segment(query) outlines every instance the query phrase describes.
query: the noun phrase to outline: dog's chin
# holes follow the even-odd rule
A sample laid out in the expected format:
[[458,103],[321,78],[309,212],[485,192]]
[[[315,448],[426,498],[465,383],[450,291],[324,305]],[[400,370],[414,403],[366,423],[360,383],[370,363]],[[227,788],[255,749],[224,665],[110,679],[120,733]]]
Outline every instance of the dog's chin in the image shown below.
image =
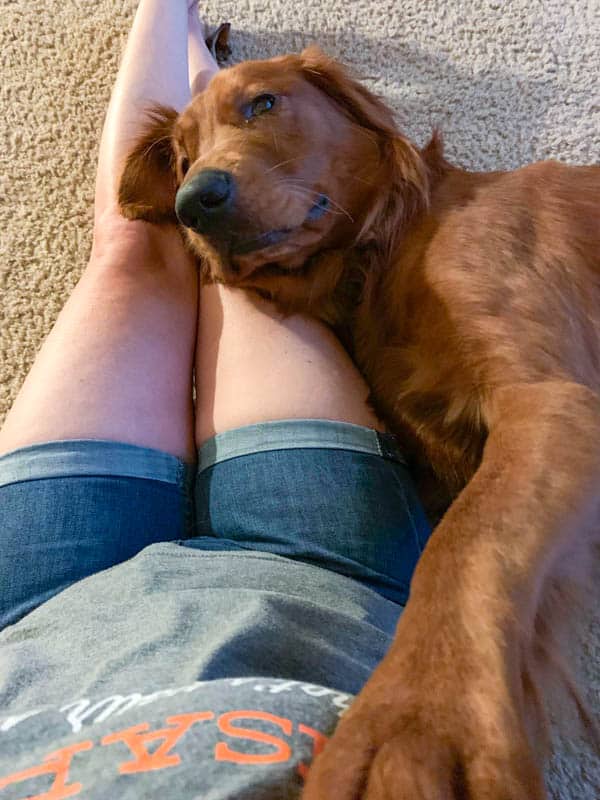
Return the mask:
[[234,285],[246,283],[249,278],[260,270],[262,276],[288,274],[300,269],[311,255],[319,250],[330,231],[332,223],[327,214],[330,202],[324,194],[305,214],[302,223],[292,223],[287,227],[272,228],[260,233],[249,231],[256,223],[248,225],[246,220],[240,220],[239,231],[247,231],[246,236],[243,232],[225,241],[219,237],[203,236],[192,230],[187,230],[188,240],[192,248],[208,265],[208,275],[215,281]]
[[203,267],[203,273],[207,280],[234,286],[248,284],[249,279],[258,274],[262,277],[279,276],[299,271],[318,246],[309,249],[296,246],[291,248],[275,247],[264,248],[245,255],[235,255],[198,237],[190,237],[190,245]]
[[272,242],[265,246],[252,249],[244,247],[242,252],[235,252],[235,249],[213,248],[216,258],[212,259],[214,277],[221,281],[231,284],[247,283],[249,278],[260,272],[261,276],[289,274],[301,269],[309,257],[319,249],[323,240],[323,233],[300,228],[289,232],[286,236],[276,237],[269,236],[259,237]]
[[244,281],[259,272],[263,275],[277,275],[288,274],[301,268],[308,257],[308,252],[296,249],[292,251],[286,248],[267,248],[262,251],[243,256],[234,256],[229,259],[224,271],[235,280]]

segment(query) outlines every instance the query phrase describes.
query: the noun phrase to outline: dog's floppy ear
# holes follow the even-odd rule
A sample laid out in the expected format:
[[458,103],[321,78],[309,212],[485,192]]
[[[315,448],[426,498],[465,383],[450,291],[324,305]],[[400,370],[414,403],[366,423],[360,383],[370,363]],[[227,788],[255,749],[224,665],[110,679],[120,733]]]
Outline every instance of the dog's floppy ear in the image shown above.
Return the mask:
[[401,221],[407,219],[419,209],[427,206],[429,193],[429,176],[425,162],[418,150],[397,128],[392,112],[383,101],[358,82],[342,64],[326,56],[317,46],[310,46],[300,54],[300,68],[304,78],[331,98],[342,111],[357,124],[378,134],[382,160],[388,166],[386,186],[382,186],[378,199],[367,216],[357,239],[357,244],[377,240],[381,249],[392,253],[396,237],[402,229]]
[[328,96],[352,119],[363,127],[392,136],[399,135],[392,113],[385,103],[358,82],[342,64],[324,54],[317,45],[311,45],[300,54],[300,68],[305,79]]
[[147,109],[145,121],[135,146],[127,158],[119,186],[118,197],[121,214],[130,219],[141,219],[156,223],[175,222],[175,196],[177,189],[175,163],[175,156],[172,139],[174,123],[179,113],[172,108],[156,103]]

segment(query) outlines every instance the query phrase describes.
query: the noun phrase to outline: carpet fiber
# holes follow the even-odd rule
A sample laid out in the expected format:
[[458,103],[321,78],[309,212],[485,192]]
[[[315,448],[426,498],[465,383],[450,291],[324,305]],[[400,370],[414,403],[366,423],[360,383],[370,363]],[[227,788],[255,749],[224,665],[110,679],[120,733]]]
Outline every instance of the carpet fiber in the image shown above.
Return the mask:
[[[233,61],[266,57],[300,49],[312,40],[354,67],[372,89],[388,98],[406,132],[422,145],[434,124],[443,130],[448,158],[475,169],[512,168],[537,159],[554,158],[573,163],[597,163],[600,159],[600,0],[432,0],[329,0],[237,0],[200,2],[210,23],[232,21]],[[2,63],[0,137],[0,421],[6,413],[40,345],[84,267],[90,251],[94,184],[99,136],[119,60],[137,3],[133,0],[47,0],[43,3],[0,0],[0,58]],[[591,800],[600,797],[600,763],[585,742],[574,736],[558,740],[548,782],[554,799]],[[586,693],[600,712],[600,637],[598,618],[589,613],[577,625]]]

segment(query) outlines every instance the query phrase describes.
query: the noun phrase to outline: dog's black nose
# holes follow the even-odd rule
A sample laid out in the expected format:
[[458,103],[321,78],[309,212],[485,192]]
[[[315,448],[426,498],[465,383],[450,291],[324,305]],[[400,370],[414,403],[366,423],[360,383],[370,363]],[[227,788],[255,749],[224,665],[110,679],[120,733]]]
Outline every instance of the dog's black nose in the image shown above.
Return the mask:
[[187,227],[192,228],[200,233],[208,233],[220,224],[232,208],[235,190],[235,184],[233,176],[229,173],[221,170],[204,169],[191,180],[179,189],[176,196],[175,211],[180,222]]

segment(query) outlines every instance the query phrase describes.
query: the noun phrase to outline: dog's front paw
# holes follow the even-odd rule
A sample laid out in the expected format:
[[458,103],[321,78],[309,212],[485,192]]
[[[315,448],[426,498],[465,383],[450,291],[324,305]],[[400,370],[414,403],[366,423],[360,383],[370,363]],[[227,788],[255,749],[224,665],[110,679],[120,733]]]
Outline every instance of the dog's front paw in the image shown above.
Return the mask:
[[474,692],[462,684],[461,665],[457,662],[452,681],[447,673],[436,681],[429,675],[413,675],[405,681],[400,672],[384,661],[340,723],[332,739],[310,769],[302,800],[485,800],[546,800],[542,776],[518,719],[518,713],[505,693],[499,692],[496,678],[490,680],[488,693],[485,686],[479,684]]

